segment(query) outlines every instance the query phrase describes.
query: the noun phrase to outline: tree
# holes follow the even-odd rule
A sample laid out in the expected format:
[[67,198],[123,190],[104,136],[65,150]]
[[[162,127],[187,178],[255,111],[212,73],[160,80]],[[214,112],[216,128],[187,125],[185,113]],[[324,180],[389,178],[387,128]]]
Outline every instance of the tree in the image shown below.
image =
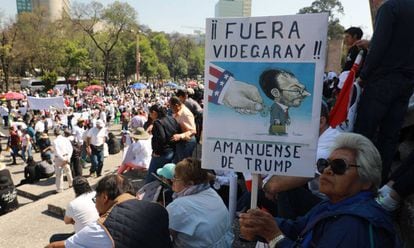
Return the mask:
[[12,25],[7,25],[2,28],[0,40],[0,56],[1,68],[3,72],[3,78],[5,85],[5,90],[8,91],[9,87],[10,65],[12,63],[13,57],[13,48],[15,43],[17,32],[16,28]]
[[151,42],[151,46],[156,53],[159,61],[163,63],[167,63],[171,56],[169,44],[170,44],[169,40],[167,38],[164,33],[158,33],[154,36],[152,37]]
[[75,41],[67,41],[65,42],[64,53],[64,57],[62,63],[63,72],[66,79],[68,79],[69,78],[71,74],[78,74],[80,69],[81,70],[86,71],[90,69],[90,66],[91,62],[88,56],[88,51],[84,48],[79,47],[79,43],[78,45]]
[[[75,19],[73,19],[74,23],[80,26],[92,40],[98,49],[102,52],[104,67],[104,80],[108,84],[110,66],[112,62],[111,59],[112,53],[115,46],[119,41],[121,33],[126,30],[130,30],[137,26],[136,21],[137,14],[133,7],[132,7],[127,3],[122,3],[117,1],[104,8],[102,4],[98,2],[94,2],[87,4],[78,3],[78,5],[74,6],[74,13]],[[103,28],[99,29],[99,25],[103,26]]]
[[147,81],[148,81],[150,77],[154,77],[157,73],[158,59],[155,52],[152,48],[149,39],[144,36],[140,36],[139,47],[141,56],[140,69],[141,73],[145,76]]
[[319,13],[326,12],[329,14],[328,29],[328,39],[337,39],[342,37],[344,31],[344,27],[339,23],[339,19],[335,15],[344,15],[344,10],[342,5],[339,0],[317,0],[312,2],[311,6],[303,8],[299,10],[299,14],[312,13]]
[[174,64],[173,65],[173,69],[174,73],[173,78],[174,76],[174,80],[177,80],[177,78],[183,78],[187,76],[188,72],[188,64],[186,60],[182,57],[178,57],[178,58]]
[[42,77],[42,81],[44,82],[45,88],[44,86],[44,91],[49,91],[47,90],[53,89],[56,84],[57,80],[58,77],[56,72],[54,71],[50,71],[52,72],[46,72]]

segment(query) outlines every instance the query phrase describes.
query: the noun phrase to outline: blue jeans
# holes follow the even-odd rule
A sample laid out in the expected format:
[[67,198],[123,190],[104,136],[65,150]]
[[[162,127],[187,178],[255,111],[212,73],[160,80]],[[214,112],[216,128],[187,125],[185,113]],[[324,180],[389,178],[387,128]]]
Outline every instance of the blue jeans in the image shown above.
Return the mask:
[[404,120],[408,105],[409,99],[413,93],[414,84],[414,80],[406,77],[398,73],[391,73],[380,78],[371,79],[367,81],[362,94],[358,105],[357,116],[353,132],[361,134],[373,141],[381,155],[382,161],[382,184],[386,183],[387,181],[394,155],[397,148],[399,137],[399,133]]
[[91,160],[91,164],[90,173],[92,173],[96,172],[98,176],[100,176],[102,172],[104,156],[104,152],[103,149],[99,150],[96,149],[92,147],[91,151],[92,150],[90,158]]
[[152,173],[156,173],[157,169],[163,167],[165,164],[170,163],[172,162],[174,155],[174,153],[172,149],[167,151],[162,155],[158,156],[152,156],[152,158],[149,166],[148,173],[145,179],[145,184],[149,183],[155,180],[155,177],[152,176]]
[[182,141],[177,143],[176,146],[176,153],[174,159],[174,163],[177,163],[184,159],[188,157],[192,157],[193,151],[195,148],[197,144],[197,142],[195,136],[194,136],[188,141]]
[[[30,158],[32,155],[32,146],[33,145],[29,144],[25,147],[22,147],[22,158],[25,162],[29,156]],[[26,150],[27,152],[27,158],[26,156]]]

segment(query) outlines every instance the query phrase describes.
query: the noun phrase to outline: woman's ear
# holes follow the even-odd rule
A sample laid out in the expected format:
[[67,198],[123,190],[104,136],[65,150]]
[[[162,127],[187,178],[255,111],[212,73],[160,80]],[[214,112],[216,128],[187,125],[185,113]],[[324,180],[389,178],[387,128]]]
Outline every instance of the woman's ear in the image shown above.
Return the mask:
[[280,99],[280,91],[276,88],[271,89],[271,93],[270,91],[271,95],[275,98],[273,99]]

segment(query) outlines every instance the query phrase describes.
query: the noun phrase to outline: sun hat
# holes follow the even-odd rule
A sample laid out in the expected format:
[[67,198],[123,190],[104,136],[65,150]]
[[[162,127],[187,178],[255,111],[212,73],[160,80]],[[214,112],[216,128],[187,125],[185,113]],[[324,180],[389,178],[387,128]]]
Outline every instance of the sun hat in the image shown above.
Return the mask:
[[146,132],[144,128],[140,127],[137,128],[137,129],[133,131],[133,132],[130,136],[135,139],[141,140],[145,140],[150,138],[150,135]]
[[157,169],[157,173],[158,175],[170,180],[173,179],[175,172],[174,174],[175,166],[177,166],[173,163],[167,163],[161,168]]

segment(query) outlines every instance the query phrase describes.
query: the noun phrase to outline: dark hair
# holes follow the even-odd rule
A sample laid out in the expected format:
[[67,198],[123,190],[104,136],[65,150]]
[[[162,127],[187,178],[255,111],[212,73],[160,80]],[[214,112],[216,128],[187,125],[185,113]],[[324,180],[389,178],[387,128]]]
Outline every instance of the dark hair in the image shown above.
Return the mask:
[[81,176],[78,176],[74,178],[72,183],[73,187],[76,197],[77,197],[85,193],[93,192],[92,191],[92,190],[87,179],[86,178]]
[[169,100],[170,105],[181,105],[182,103],[180,99],[176,96],[172,96]]
[[164,107],[159,104],[155,104],[151,106],[149,110],[150,112],[154,111],[155,112],[158,114],[158,118],[162,118],[166,116],[167,115],[167,111],[165,107]]
[[179,97],[184,97],[188,95],[188,94],[187,90],[183,89],[178,89],[176,93],[176,96]]
[[359,40],[360,39],[362,38],[363,34],[363,32],[361,28],[357,27],[351,27],[347,29],[344,32],[344,33],[349,34],[353,37],[354,37]]
[[26,162],[28,166],[32,166],[36,165],[36,163],[33,158],[32,156],[28,156],[27,160],[26,161]]
[[179,175],[180,179],[187,185],[192,183],[193,185],[207,183],[208,181],[208,175],[207,170],[201,168],[201,161],[198,159],[193,158],[189,157],[182,160],[182,161],[178,162],[175,168],[175,175]]
[[271,90],[275,88],[280,89],[278,78],[278,76],[282,74],[287,75],[292,77],[296,77],[290,72],[279,69],[271,69],[265,71],[261,74],[259,79],[259,83],[263,91],[266,95],[268,98],[272,99],[276,98],[272,95]]
[[57,136],[61,134],[62,132],[63,131],[59,128],[55,128],[54,130],[54,134]]
[[72,134],[71,130],[68,128],[66,128],[62,131],[64,132],[64,136],[67,137],[71,136]]
[[51,160],[51,155],[48,153],[42,153],[41,155],[41,159],[44,160]]
[[108,134],[108,138],[110,139],[114,139],[116,136],[115,137],[114,133],[110,132]]
[[114,175],[110,175],[106,176],[100,180],[97,184],[96,191],[97,196],[105,191],[107,195],[110,200],[113,200],[119,196],[124,193],[128,193],[132,195],[135,195],[134,189],[126,177],[125,177],[121,175],[118,174]]

